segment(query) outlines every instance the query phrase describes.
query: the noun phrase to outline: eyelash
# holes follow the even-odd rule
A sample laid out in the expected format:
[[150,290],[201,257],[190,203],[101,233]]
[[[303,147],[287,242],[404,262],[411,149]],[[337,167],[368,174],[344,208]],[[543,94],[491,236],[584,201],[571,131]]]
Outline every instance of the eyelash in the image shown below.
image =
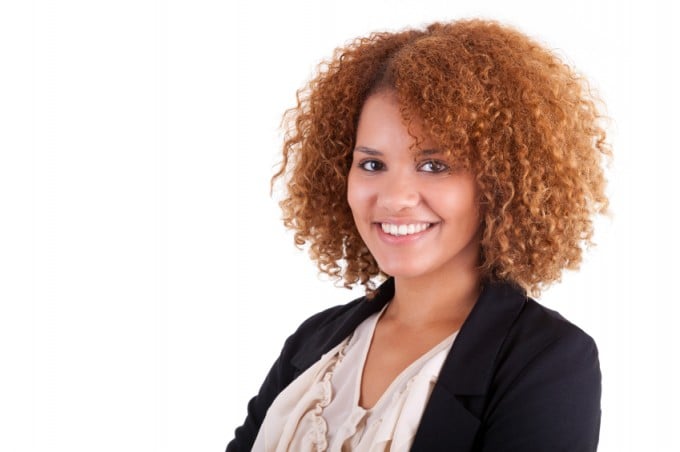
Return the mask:
[[[359,168],[367,172],[375,172],[383,170],[385,166],[383,163],[378,160],[372,159],[367,159],[359,162],[358,165]],[[439,169],[427,170],[423,172],[438,174],[439,173],[450,171],[450,167],[445,163],[438,160],[427,160],[418,165],[417,169],[420,170],[427,165],[436,166]],[[371,164],[379,167],[370,169],[366,165]]]

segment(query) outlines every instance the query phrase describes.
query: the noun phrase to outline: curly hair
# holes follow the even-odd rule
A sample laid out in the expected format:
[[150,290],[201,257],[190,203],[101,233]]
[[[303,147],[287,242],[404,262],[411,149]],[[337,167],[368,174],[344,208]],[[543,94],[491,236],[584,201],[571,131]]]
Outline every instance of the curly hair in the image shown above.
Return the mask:
[[513,28],[491,21],[475,19],[432,24],[423,29],[374,33],[335,50],[331,60],[320,64],[318,74],[297,93],[297,106],[284,113],[283,127],[285,132],[282,165],[272,179],[272,186],[281,178],[285,183],[285,194],[280,203],[285,226],[294,230],[297,247],[308,244],[311,257],[316,260],[320,271],[349,288],[360,282],[370,294],[384,275],[358,233],[346,198],[347,186],[359,115],[367,97],[381,90],[391,90],[397,97],[405,123],[418,119],[425,131],[457,165],[473,173],[479,188],[482,217],[480,274],[483,280],[508,280],[536,296],[544,286],[560,279],[563,268],[578,269],[584,246],[592,245],[593,213],[606,213],[608,204],[602,162],[611,152],[597,107],[598,101],[584,79],[549,50]]

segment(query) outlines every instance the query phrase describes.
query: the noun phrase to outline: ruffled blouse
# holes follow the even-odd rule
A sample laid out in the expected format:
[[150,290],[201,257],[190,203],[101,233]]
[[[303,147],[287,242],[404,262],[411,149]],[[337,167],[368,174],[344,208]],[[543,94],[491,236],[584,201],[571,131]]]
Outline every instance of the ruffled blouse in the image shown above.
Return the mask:
[[445,359],[457,333],[454,333],[415,361],[399,374],[372,408],[366,409],[359,405],[362,373],[375,328],[383,309],[360,324],[353,334],[324,355],[279,394],[268,410],[252,449],[257,452],[312,451],[317,452],[376,451],[408,451],[412,443],[425,407]]

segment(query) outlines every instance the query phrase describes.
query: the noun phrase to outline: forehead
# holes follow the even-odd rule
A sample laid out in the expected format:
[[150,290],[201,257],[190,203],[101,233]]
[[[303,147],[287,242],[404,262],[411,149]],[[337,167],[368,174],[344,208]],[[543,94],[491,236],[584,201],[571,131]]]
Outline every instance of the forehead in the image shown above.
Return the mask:
[[411,119],[408,124],[404,121],[402,109],[393,93],[379,93],[368,97],[364,104],[358,121],[356,141],[356,147],[370,149],[378,151],[399,150],[403,149],[422,150],[426,148],[430,151],[437,147],[423,132],[422,122],[415,118]]

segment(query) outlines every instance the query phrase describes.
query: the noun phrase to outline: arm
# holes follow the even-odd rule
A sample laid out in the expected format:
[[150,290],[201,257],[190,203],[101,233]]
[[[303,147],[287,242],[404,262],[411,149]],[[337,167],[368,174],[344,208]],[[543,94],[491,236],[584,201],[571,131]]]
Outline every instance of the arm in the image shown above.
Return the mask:
[[480,438],[480,451],[530,452],[535,451],[568,452],[595,451],[599,440],[601,380],[597,348],[593,340],[583,332],[575,328],[545,347],[519,371],[499,397],[491,410]]

